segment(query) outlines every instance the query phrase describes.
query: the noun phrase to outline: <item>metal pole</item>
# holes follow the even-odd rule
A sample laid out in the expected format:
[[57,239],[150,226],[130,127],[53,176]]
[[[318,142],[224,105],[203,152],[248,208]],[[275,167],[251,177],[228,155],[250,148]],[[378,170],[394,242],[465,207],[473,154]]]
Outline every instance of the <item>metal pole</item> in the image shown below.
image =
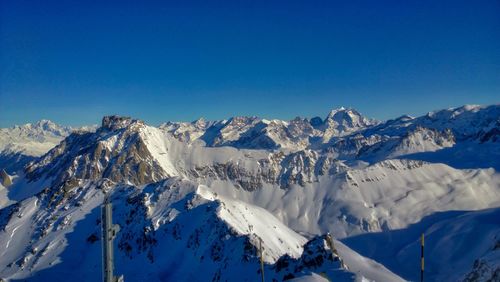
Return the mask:
[[113,274],[114,270],[114,263],[113,242],[119,230],[119,225],[113,224],[112,221],[112,205],[109,201],[108,197],[106,197],[101,213],[102,231],[102,235],[103,271],[103,282],[116,282],[121,280],[123,281],[122,277],[120,279]]
[[422,233],[421,238],[421,270],[420,281],[423,282],[424,278],[424,233]]
[[259,236],[259,248],[260,258],[261,270],[261,274],[262,282],[265,282],[264,273],[264,268],[263,253],[262,244],[262,240]]

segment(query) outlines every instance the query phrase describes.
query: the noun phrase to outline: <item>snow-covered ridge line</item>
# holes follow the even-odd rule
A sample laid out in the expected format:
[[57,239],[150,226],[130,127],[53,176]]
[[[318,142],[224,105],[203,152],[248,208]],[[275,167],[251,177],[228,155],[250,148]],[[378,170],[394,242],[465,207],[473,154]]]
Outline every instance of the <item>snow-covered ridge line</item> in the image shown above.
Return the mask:
[[[382,281],[403,281],[399,277],[375,262],[360,256],[337,241],[340,252],[353,270],[343,269],[337,257],[329,248],[322,236],[309,241],[287,227],[266,210],[244,202],[217,195],[208,187],[177,178],[172,178],[161,182],[139,187],[124,185],[120,186],[108,181],[79,183],[79,187],[63,194],[53,189],[47,189],[9,209],[7,214],[0,213],[4,232],[0,232],[0,244],[9,244],[0,260],[5,267],[0,269],[1,277],[11,279],[29,279],[35,281],[45,281],[67,272],[80,273],[76,280],[97,280],[100,276],[100,261],[95,259],[100,253],[99,236],[99,205],[103,199],[103,191],[107,192],[114,205],[114,220],[122,227],[117,239],[116,259],[117,271],[132,281],[161,280],[166,269],[170,278],[180,281],[192,280],[205,281],[211,280],[220,281],[256,281],[259,277],[259,265],[258,248],[260,239],[263,245],[266,277],[281,280],[287,277],[298,277],[311,272],[324,272],[337,281],[339,277],[366,278]],[[77,259],[73,252],[86,254]],[[202,272],[204,277],[195,276]]]
[[[366,138],[373,136],[401,136],[406,132],[417,127],[422,127],[440,131],[451,130],[459,138],[477,138],[483,141],[498,140],[499,114],[500,105],[483,106],[467,105],[462,107],[430,112],[423,116],[416,118],[405,116],[384,122],[380,122],[364,117],[357,111],[351,108],[341,108],[332,110],[324,119],[318,117],[310,118],[297,118],[290,121],[268,120],[257,117],[234,117],[227,120],[217,121],[208,121],[202,118],[192,122],[169,122],[161,124],[159,128],[183,142],[201,142],[209,146],[233,146],[239,148],[262,149],[279,149],[298,150],[309,148],[325,147],[325,144],[334,144],[346,137],[360,133]],[[0,129],[0,152],[19,153],[30,156],[40,156],[58,143],[73,131],[95,131],[96,126],[85,127],[74,129],[70,127],[62,127],[46,119],[33,124]],[[133,119],[110,116],[103,119],[103,126],[124,126],[119,124]]]
[[[208,280],[233,280],[245,273],[252,281],[257,279],[259,266],[256,248],[260,238],[266,251],[264,257],[266,272],[278,280],[324,272],[334,280],[401,281],[397,277],[375,262],[353,254],[347,268],[343,268],[322,236],[328,232],[341,240],[357,235],[408,229],[430,215],[455,210],[479,210],[500,207],[500,146],[499,106],[469,107],[440,111],[416,118],[404,117],[382,123],[366,119],[353,109],[333,110],[326,119],[263,120],[257,117],[237,117],[218,122],[199,120],[182,128],[174,123],[157,128],[131,117],[105,116],[99,129],[73,132],[40,157],[34,157],[21,169],[3,174],[0,191],[0,245],[8,246],[0,265],[0,278],[46,280],[74,269],[85,280],[97,280],[101,267],[92,257],[99,256],[99,207],[106,192],[112,199],[116,221],[122,228],[117,241],[117,264],[130,280],[199,280],[195,273],[207,273]],[[483,265],[472,266],[468,259],[457,275],[475,274]],[[20,165],[26,160],[17,155],[9,159]],[[497,267],[500,263],[488,257],[487,267]],[[445,270],[437,270],[441,278],[450,275]],[[73,253],[85,254],[78,262]],[[147,272],[135,271],[137,264]],[[453,263],[449,257],[444,263]]]

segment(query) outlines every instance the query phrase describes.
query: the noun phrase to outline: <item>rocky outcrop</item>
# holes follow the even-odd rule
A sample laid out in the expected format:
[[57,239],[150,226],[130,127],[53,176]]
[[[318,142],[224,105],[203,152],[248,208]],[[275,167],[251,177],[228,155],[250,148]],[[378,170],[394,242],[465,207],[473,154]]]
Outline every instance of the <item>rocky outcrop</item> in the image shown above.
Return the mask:
[[114,130],[120,129],[128,127],[133,123],[144,124],[142,121],[130,118],[131,117],[125,117],[114,115],[110,116],[107,116],[103,117],[102,122],[101,129]]
[[280,276],[283,281],[295,278],[297,273],[310,272],[322,273],[329,269],[347,269],[347,266],[343,263],[336,250],[331,249],[327,239],[327,235],[321,235],[323,236],[318,236],[312,239],[303,246],[304,250],[300,258],[291,258],[290,256],[286,255],[282,257],[275,263],[274,268],[275,272]]
[[[373,161],[377,161],[389,158],[393,158],[422,152],[431,152],[454,146],[456,141],[455,135],[453,133],[451,129],[439,130],[417,126],[412,130],[401,136],[384,136],[365,143],[367,144],[360,148],[356,158],[365,159],[369,159]],[[378,136],[377,134],[370,137]]]
[[463,282],[481,282],[500,281],[500,267],[493,265],[489,264],[486,260],[476,260],[473,265],[473,269],[467,274],[463,280]]
[[298,185],[302,186],[319,181],[319,177],[326,175],[335,175],[346,171],[349,168],[331,154],[321,154],[315,151],[309,150],[303,150],[286,155],[282,152],[270,153],[268,158],[258,160],[258,165],[256,170],[250,170],[238,164],[237,162],[229,161],[225,163],[216,163],[204,166],[197,166],[187,171],[189,176],[202,182],[206,179],[214,179],[231,181],[235,186],[248,191],[254,191],[261,188],[265,183],[279,186],[283,189],[287,189],[292,185]]
[[28,179],[35,180],[44,177],[54,177],[53,184],[57,185],[72,179],[96,180],[106,178],[118,183],[131,183],[139,185],[161,180],[169,176],[151,154],[140,131],[145,128],[144,122],[137,120],[115,116],[103,117],[102,127],[94,133],[88,132],[75,132],[39,160],[28,165],[26,171]]
[[8,151],[7,150],[0,153],[0,169],[4,169],[6,172],[11,174],[15,173],[19,171],[22,171],[27,164],[36,159],[36,157],[25,155],[24,153]]
[[0,179],[2,186],[7,187],[11,185],[12,185],[12,181],[10,176],[8,175],[6,171],[2,169],[0,172]]

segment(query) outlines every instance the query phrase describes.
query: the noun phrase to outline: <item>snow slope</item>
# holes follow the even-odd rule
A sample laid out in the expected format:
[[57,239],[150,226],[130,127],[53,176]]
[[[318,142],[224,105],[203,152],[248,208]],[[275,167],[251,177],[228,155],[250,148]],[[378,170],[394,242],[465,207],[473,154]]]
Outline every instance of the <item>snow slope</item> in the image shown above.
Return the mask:
[[[103,199],[103,191],[109,191],[114,205],[115,220],[122,227],[117,239],[116,271],[132,281],[206,281],[208,277],[217,281],[254,281],[259,278],[257,248],[260,238],[264,251],[264,258],[267,277],[280,280],[291,273],[275,267],[277,260],[284,256],[302,270],[291,272],[297,277],[318,271],[325,272],[337,281],[338,271],[344,276],[350,273],[349,277],[365,277],[390,281],[403,281],[379,264],[358,255],[347,247],[336,241],[341,258],[348,264],[349,269],[342,269],[335,260],[303,264],[303,247],[307,240],[287,227],[264,209],[215,195],[208,187],[198,186],[193,182],[177,179],[171,179],[164,182],[141,187],[127,186],[115,187],[110,183],[87,183],[82,185],[72,194],[57,200],[50,211],[44,208],[44,202],[52,200],[54,195],[47,191],[23,201],[11,209],[7,215],[2,213],[3,230],[0,234],[0,244],[5,245],[1,260],[6,266],[0,273],[4,279],[28,279],[32,281],[63,281],[68,274],[81,273],[72,280],[79,281],[98,280],[100,276],[99,246],[98,242],[99,226],[99,206]],[[327,248],[323,246],[323,252],[331,257]],[[76,252],[82,256],[73,256]],[[41,223],[33,225],[37,221]]]
[[[499,229],[497,210],[500,206],[500,137],[500,105],[486,106],[467,106],[433,112],[421,117],[405,116],[384,122],[372,121],[352,109],[335,109],[324,119],[267,120],[256,117],[237,117],[222,121],[199,120],[192,123],[167,123],[157,128],[135,119],[115,116],[104,117],[101,127],[94,131],[67,132],[49,124],[9,130],[1,138],[3,148],[30,147],[30,142],[52,143],[48,152],[26,158],[21,148],[7,160],[18,168],[9,171],[13,183],[7,187],[0,186],[0,250],[0,278],[53,281],[70,274],[83,281],[100,280],[100,206],[106,193],[113,201],[115,221],[122,227],[116,241],[116,271],[130,281],[254,281],[260,279],[258,249],[261,238],[264,249],[265,272],[268,279],[292,279],[319,281],[325,277],[334,281],[396,281],[417,279],[414,269],[418,261],[418,236],[422,231],[428,235],[428,278],[437,281],[484,281],[495,278],[499,266],[497,242]],[[335,252],[329,247],[325,233],[334,235]]]
[[[451,211],[438,213],[428,216],[406,229],[393,230],[381,233],[373,233],[356,236],[343,240],[343,242],[364,254],[374,258],[391,269],[396,269],[405,279],[418,280],[420,274],[418,270],[420,249],[419,234],[425,233],[425,259],[426,279],[433,281],[460,281],[468,277],[473,281],[496,281],[500,272],[500,208],[494,208],[477,211]],[[483,276],[482,280],[477,277]],[[492,277],[496,274],[496,279]]]

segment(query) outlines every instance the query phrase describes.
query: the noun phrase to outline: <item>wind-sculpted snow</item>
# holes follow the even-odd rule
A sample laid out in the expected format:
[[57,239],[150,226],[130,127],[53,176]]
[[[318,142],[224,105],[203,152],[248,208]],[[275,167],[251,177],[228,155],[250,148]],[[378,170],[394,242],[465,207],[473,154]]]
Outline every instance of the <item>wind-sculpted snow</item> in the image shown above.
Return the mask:
[[[115,116],[104,117],[98,130],[55,131],[54,126],[27,129],[43,136],[60,136],[58,143],[41,156],[10,157],[15,163],[3,173],[0,188],[0,252],[0,278],[54,281],[72,274],[82,281],[101,280],[100,208],[106,193],[114,205],[114,221],[122,227],[116,239],[116,271],[129,281],[255,281],[260,279],[259,244],[263,244],[266,281],[290,279],[330,279],[334,281],[402,281],[394,272],[407,279],[415,279],[408,269],[419,269],[413,262],[420,230],[414,231],[421,221],[439,214],[451,212],[450,218],[435,225],[439,233],[426,228],[433,252],[441,254],[451,245],[467,242],[477,247],[463,259],[449,256],[431,263],[436,269],[433,277],[443,280],[494,280],[500,261],[496,259],[497,253],[467,237],[448,235],[447,230],[470,230],[469,225],[492,234],[498,233],[500,226],[468,217],[455,218],[455,210],[475,211],[500,208],[500,184],[499,106],[469,106],[439,111],[415,118],[405,116],[384,122],[373,121],[352,109],[335,109],[325,118],[297,118],[290,121],[268,120],[256,117],[237,117],[222,121],[198,120],[192,123],[166,123],[157,128],[132,118]],[[405,250],[390,246],[388,253],[369,246],[389,243],[372,234],[393,234],[405,234]],[[331,249],[325,240],[326,232],[342,240],[345,244],[334,239],[336,250]],[[461,269],[452,276],[442,269],[445,264]],[[352,238],[364,238],[363,245]],[[384,263],[390,270],[367,257]],[[351,241],[355,248],[359,254],[349,248]],[[12,144],[7,141],[4,148],[12,148]],[[494,216],[485,216],[495,222]],[[398,258],[409,262],[393,261]]]

